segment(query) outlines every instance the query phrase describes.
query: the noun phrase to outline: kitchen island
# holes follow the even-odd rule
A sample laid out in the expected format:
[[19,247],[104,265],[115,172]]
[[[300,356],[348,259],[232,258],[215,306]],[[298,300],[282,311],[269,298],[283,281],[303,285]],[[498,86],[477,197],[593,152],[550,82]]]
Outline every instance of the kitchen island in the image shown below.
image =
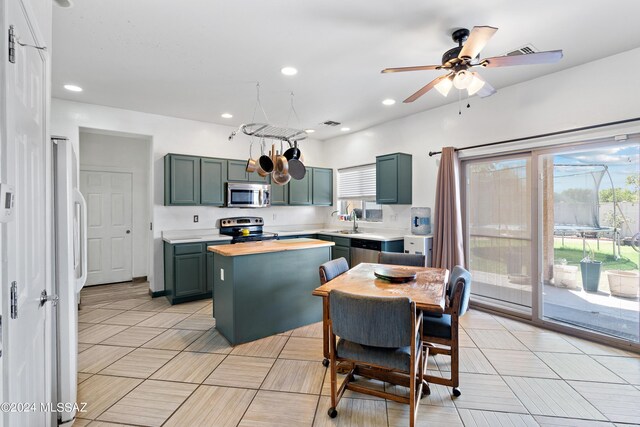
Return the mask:
[[217,330],[233,345],[255,340],[316,322],[322,321],[322,303],[312,296],[312,291],[320,285],[318,269],[321,264],[331,259],[331,248],[334,242],[305,238],[296,239],[250,242],[219,246],[210,246],[206,249],[214,254],[214,284],[213,299]]

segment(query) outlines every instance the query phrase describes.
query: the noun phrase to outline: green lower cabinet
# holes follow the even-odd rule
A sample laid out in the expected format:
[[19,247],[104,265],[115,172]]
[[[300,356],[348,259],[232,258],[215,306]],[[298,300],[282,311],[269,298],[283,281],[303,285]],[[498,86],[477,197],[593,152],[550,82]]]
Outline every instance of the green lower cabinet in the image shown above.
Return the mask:
[[346,259],[349,265],[351,264],[350,259],[350,247],[340,246],[336,246],[338,245],[332,247],[332,259],[337,259],[343,257]]
[[175,304],[199,299],[212,298],[214,266],[213,261],[213,253],[206,251],[207,246],[229,243],[227,242],[187,243],[181,244],[171,244],[164,242],[165,295],[171,304]]
[[214,276],[213,278],[214,272],[214,254],[211,252],[206,252],[206,292],[212,292],[213,290]]
[[191,297],[202,294],[206,291],[204,278],[206,273],[205,266],[205,254],[195,254],[175,256],[174,260],[175,270],[175,281],[177,285],[174,289],[175,298]]

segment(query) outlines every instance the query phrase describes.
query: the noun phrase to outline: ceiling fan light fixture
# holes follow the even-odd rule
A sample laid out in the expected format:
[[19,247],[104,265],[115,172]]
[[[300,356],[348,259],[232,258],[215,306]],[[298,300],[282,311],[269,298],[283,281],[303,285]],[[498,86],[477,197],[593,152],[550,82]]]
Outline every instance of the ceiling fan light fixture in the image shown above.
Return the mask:
[[472,76],[471,73],[465,70],[461,70],[456,73],[453,79],[453,84],[456,88],[461,90],[468,88],[472,80]]
[[467,87],[468,95],[471,96],[475,94],[481,89],[485,86],[485,82],[478,74],[474,72],[472,75],[471,81]]
[[453,83],[451,77],[446,77],[448,78],[443,79],[434,86],[440,93],[442,95],[446,97],[450,91],[453,85]]

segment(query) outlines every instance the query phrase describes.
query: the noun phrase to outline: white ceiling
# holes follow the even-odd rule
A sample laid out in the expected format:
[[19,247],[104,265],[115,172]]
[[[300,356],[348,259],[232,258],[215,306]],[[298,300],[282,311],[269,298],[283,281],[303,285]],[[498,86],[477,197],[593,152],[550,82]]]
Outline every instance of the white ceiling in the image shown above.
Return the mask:
[[[465,1],[453,0],[348,0],[172,0],[75,0],[72,9],[54,6],[53,97],[235,126],[252,121],[255,104],[255,81],[260,81],[262,102],[272,124],[286,125],[291,91],[295,92],[295,104],[301,123],[291,120],[289,126],[318,129],[313,138],[326,139],[341,133],[339,129],[318,125],[325,120],[336,120],[356,131],[383,122],[436,107],[458,99],[453,90],[446,99],[434,90],[412,104],[402,104],[402,100],[441,73],[432,71],[380,75],[381,68],[439,63],[443,52],[455,45],[449,35],[454,28],[488,25],[500,28],[480,57],[498,56],[529,43],[539,50],[564,49],[564,59],[558,64],[485,69],[480,72],[497,89],[608,56],[640,46],[640,0],[548,0],[526,1],[502,0]],[[611,64],[612,75],[593,77],[605,79],[620,77],[624,64]],[[300,70],[296,77],[284,77],[279,70],[287,64]],[[70,82],[85,88],[82,93],[70,93],[61,87]],[[399,101],[389,108],[380,103],[387,97]],[[233,119],[221,119],[223,111],[233,113]],[[265,121],[259,113],[254,121]]]

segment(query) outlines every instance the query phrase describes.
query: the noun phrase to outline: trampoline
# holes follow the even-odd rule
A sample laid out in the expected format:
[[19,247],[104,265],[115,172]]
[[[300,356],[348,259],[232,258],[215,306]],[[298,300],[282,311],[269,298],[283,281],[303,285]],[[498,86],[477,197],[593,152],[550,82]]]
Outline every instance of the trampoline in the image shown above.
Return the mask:
[[[587,256],[586,243],[587,237],[594,237],[599,240],[603,234],[610,233],[613,241],[613,255],[615,259],[620,259],[620,242],[618,229],[614,226],[601,226],[600,221],[600,188],[603,178],[607,176],[612,190],[613,202],[612,224],[616,224],[616,193],[611,176],[608,170],[608,166],[604,164],[554,164],[554,234],[562,237],[564,246],[564,237],[570,235],[582,237],[583,243],[583,256]],[[559,193],[556,189],[564,189]]]

